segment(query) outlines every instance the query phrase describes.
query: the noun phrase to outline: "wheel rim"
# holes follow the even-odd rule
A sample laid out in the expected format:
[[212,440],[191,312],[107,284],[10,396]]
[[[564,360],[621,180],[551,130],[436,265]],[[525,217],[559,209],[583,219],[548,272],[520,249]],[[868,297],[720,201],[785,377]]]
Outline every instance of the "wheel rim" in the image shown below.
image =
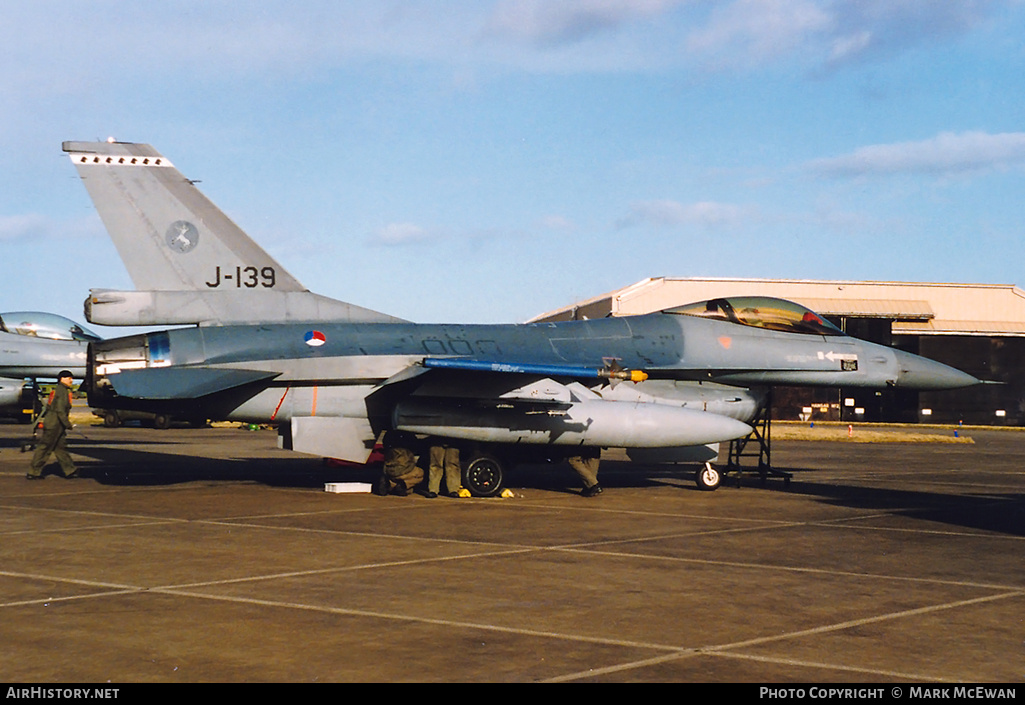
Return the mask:
[[492,459],[482,458],[473,461],[467,469],[466,478],[468,489],[475,494],[486,495],[494,493],[501,483],[502,473],[500,465]]
[[705,468],[699,473],[703,485],[710,487],[715,486],[719,483],[720,479],[718,471],[712,468]]

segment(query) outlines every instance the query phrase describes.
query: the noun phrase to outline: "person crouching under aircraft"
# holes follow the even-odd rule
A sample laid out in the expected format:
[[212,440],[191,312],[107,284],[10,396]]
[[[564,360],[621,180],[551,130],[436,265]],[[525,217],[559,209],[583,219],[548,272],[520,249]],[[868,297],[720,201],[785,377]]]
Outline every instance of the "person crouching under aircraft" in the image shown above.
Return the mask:
[[373,493],[382,496],[390,494],[405,496],[425,479],[423,469],[419,467],[413,449],[417,444],[417,440],[413,434],[401,431],[386,431],[383,441],[384,462],[382,475],[373,488]]

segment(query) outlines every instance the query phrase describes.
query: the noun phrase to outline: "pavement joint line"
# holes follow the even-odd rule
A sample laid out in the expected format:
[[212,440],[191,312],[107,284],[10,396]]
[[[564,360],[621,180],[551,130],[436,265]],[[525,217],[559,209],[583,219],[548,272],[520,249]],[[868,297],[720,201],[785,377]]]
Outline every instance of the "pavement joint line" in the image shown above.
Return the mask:
[[714,652],[707,655],[723,658],[755,661],[759,662],[819,669],[834,670],[895,678],[905,680],[917,680],[927,682],[946,682],[955,683],[960,681],[941,675],[928,675],[844,665],[767,656],[726,652]]
[[[747,522],[761,524],[746,529],[738,527],[721,530],[706,530],[688,535],[711,534],[719,531],[728,532],[750,530],[754,531],[776,528],[792,528],[798,526],[836,526],[845,523],[892,516],[901,512],[925,511],[921,508],[902,507],[883,512],[825,520],[798,522],[778,520],[668,512],[642,512],[630,510],[623,511],[612,508],[571,507],[543,505],[534,507],[556,512],[567,510],[593,511],[626,515],[656,516],[724,522]],[[183,523],[198,522],[246,525],[241,519],[267,519],[364,512],[380,509],[376,507],[316,510],[308,512],[292,512],[277,514],[245,515],[215,519],[187,519],[146,515],[114,513],[19,505],[2,505],[0,508],[11,510],[40,511],[138,519],[159,522],[179,522]],[[881,531],[903,531],[912,533],[975,536],[989,536],[973,532],[944,532],[892,527],[857,527]],[[1003,536],[1017,540],[1025,537]],[[409,508],[396,505],[395,510]],[[39,495],[24,495],[33,498]],[[525,504],[510,504],[521,507]],[[256,523],[251,526],[262,526]]]
[[[930,584],[954,587],[966,587],[976,589],[1016,591],[1025,595],[1025,589],[1020,586],[945,580],[941,579],[834,570],[797,566],[778,565],[735,561],[726,561],[673,556],[664,556],[652,554],[612,552],[597,550],[590,547],[603,545],[599,543],[592,544],[572,544],[560,546],[551,546],[548,550],[585,553],[626,558],[643,559],[739,568],[825,575]],[[622,543],[618,541],[609,543]]]
[[[789,520],[753,519],[745,517],[724,515],[710,515],[676,512],[654,511],[624,510],[606,507],[582,507],[540,505],[544,508],[555,511],[573,511],[607,513],[622,515],[636,515],[646,517],[674,518],[734,522],[758,522],[771,524],[775,523],[788,524],[793,523]],[[536,503],[536,501],[530,501],[510,506],[522,506]]]
[[[507,550],[407,562],[411,564],[465,557],[467,558],[510,555],[520,553],[555,551],[590,553],[626,558],[684,562],[735,567],[889,580],[901,580],[911,582],[988,589],[1015,589],[1013,586],[878,574],[849,571],[838,571],[796,566],[785,566],[735,561],[728,561],[593,550],[597,547],[726,533],[756,531],[761,529],[813,525],[836,526],[828,522],[794,522],[786,524],[650,536],[634,537],[603,542],[590,542],[578,544],[548,545],[499,544],[492,542],[475,542],[458,539],[430,538],[363,532],[338,531],[300,527],[284,527],[215,520],[151,519],[148,523],[124,524],[114,528],[132,528],[170,523],[188,523],[233,526],[276,531],[276,530],[333,534],[392,540],[396,539],[423,542],[453,543],[463,545],[493,545]],[[321,569],[315,573],[324,573],[399,565],[405,563],[396,563]],[[234,579],[239,582],[300,575],[304,572]],[[73,510],[45,510],[88,515],[111,516],[124,516]],[[900,531],[904,530],[872,527],[856,527],[862,529]],[[912,533],[934,533],[947,536],[947,532],[924,532],[916,530],[906,530]],[[107,525],[99,527],[87,527],[81,530],[112,528]],[[960,536],[979,536],[960,532],[950,532]],[[15,535],[28,532],[17,531],[0,535]],[[195,585],[211,584],[203,582]]]
[[366,507],[353,508],[318,510],[314,511],[292,512],[238,515],[218,518],[219,519],[206,519],[209,521],[221,521],[226,522],[265,519],[286,518],[316,516],[325,515],[341,515],[362,513],[374,511],[378,508]]
[[532,550],[546,547],[527,544],[520,544],[500,543],[493,541],[472,541],[464,539],[402,535],[317,528],[303,527],[279,526],[228,521],[212,520],[194,520],[193,523],[264,530],[320,534],[393,540],[401,540],[434,543],[452,543],[464,545],[483,546],[494,545],[494,546]]
[[699,651],[691,648],[657,656],[604,667],[594,668],[544,679],[540,683],[556,683],[571,682],[605,675],[609,675],[644,668],[650,666],[679,661],[701,655]]
[[[134,586],[86,581],[78,579],[2,571],[0,575],[87,585],[151,591],[172,591],[184,588],[245,583],[311,575],[317,575],[480,558],[502,557],[535,553],[557,552],[593,554],[638,560],[673,562],[797,573],[817,574],[880,580],[899,581],[978,589],[1010,591],[1006,595],[1025,595],[1025,590],[1016,586],[868,573],[732,561],[724,561],[635,553],[612,552],[596,550],[592,547],[603,545],[598,543],[545,546],[507,546],[502,550],[380,563],[340,566],[311,570],[247,576],[224,580],[151,587]],[[662,540],[666,537],[652,537],[633,541]],[[607,544],[616,544],[626,542],[618,539]],[[478,544],[448,540],[453,543]]]
[[117,518],[122,520],[131,519],[137,519],[147,521],[161,521],[185,523],[193,520],[170,517],[163,517],[151,515],[130,514],[110,512],[102,512],[74,509],[17,505],[0,505],[0,509],[11,511],[34,511],[81,515],[85,516]]
[[918,674],[892,671],[879,669],[863,668],[837,664],[809,662],[795,659],[777,658],[725,652],[708,652],[695,649],[690,649],[685,652],[662,655],[643,660],[583,671],[542,680],[543,683],[571,682],[603,675],[611,675],[622,672],[702,656],[717,658],[735,659],[836,671],[858,673],[877,676],[928,682],[958,682],[942,677],[925,676]]
[[[416,622],[453,627],[617,646],[660,650],[673,652],[660,656],[552,678],[550,682],[566,681],[619,672],[701,655],[754,660],[923,680],[933,680],[931,676],[850,667],[832,664],[822,664],[730,652],[736,649],[843,630],[851,627],[914,616],[1025,595],[1025,591],[1019,590],[879,615],[781,634],[724,644],[696,648],[562,633],[553,631],[516,628],[504,626],[326,606],[212,594],[182,589],[191,586],[146,588],[121,586],[117,590],[104,593],[8,603],[0,606],[18,606],[147,592],[256,605],[365,617]],[[0,575],[51,580],[56,578],[0,571]],[[86,585],[114,587],[108,584],[57,578],[62,581]],[[204,584],[213,585],[238,581],[231,580]]]
[[[848,528],[863,531],[871,531],[909,533],[926,536],[933,535],[973,538],[987,538],[1020,541],[1025,540],[1025,536],[1010,535],[999,531],[988,532],[984,531],[957,531],[913,529],[903,527],[855,526],[847,527],[843,524],[848,521],[860,521],[860,519],[839,519],[827,521],[806,522],[805,526],[820,526],[832,528]],[[880,515],[880,517],[888,517],[893,515]]]
[[[524,507],[542,510],[553,513],[562,512],[566,510],[607,513],[622,515],[637,515],[647,517],[656,516],[666,518],[675,518],[705,520],[724,522],[744,522],[751,523],[791,525],[793,522],[787,520],[755,519],[733,516],[719,516],[672,512],[649,512],[591,507],[575,507],[544,505],[537,506],[533,501],[523,503],[509,503],[509,507]],[[309,512],[293,512],[277,514],[251,515],[243,515],[238,518],[283,518],[308,515],[375,511],[380,507],[355,508],[320,510]],[[164,518],[147,515],[127,515],[58,508],[36,507],[17,504],[0,506],[5,509],[79,513],[103,516],[124,516],[148,519],[160,519]],[[168,519],[181,522],[198,521],[231,521],[236,517],[228,517],[220,519]],[[394,510],[410,509],[410,505],[402,506],[395,504]],[[23,495],[23,497],[35,498],[41,495]],[[423,509],[429,509],[432,505],[423,504]],[[44,495],[50,497],[59,495]]]
[[894,612],[836,623],[782,634],[756,638],[728,644],[700,647],[700,652],[714,652],[740,649],[785,640],[844,630],[848,628],[937,612],[1006,599],[1025,596],[1025,590],[1017,589],[1000,593]]
[[137,594],[147,592],[143,589],[125,589],[96,593],[59,597],[53,597],[4,603],[0,604],[0,609],[5,608],[39,605],[47,606],[54,603],[60,603],[80,601],[102,597],[109,597],[122,595]]
[[[95,526],[74,527],[72,530],[78,534],[100,530],[104,531],[114,529],[126,529],[144,527],[158,526],[170,524],[178,524],[178,521],[155,520],[145,521],[141,520],[133,523],[122,523],[106,524]],[[53,534],[59,534],[66,535],[69,530],[67,527],[60,527],[49,529],[41,529],[6,531],[0,531],[0,536],[36,535]]]
[[621,672],[703,655],[727,658],[733,658],[854,672],[927,681],[937,680],[934,676],[811,662],[738,653],[731,650],[838,631],[853,627],[957,608],[974,604],[1025,595],[1021,590],[992,595],[874,616],[782,634],[763,637],[727,644],[682,649],[677,653],[672,653],[632,662],[555,677],[544,682],[564,682]]
[[583,642],[632,648],[678,651],[679,647],[669,645],[582,635],[567,634],[549,631],[511,627],[492,624],[479,623],[357,609],[333,607],[328,606],[221,595],[175,589],[156,589],[150,591],[197,598],[263,606],[313,611],[333,614],[412,622],[467,629],[475,629],[484,631],[506,633],[545,638]]
[[334,567],[249,576],[212,581],[151,587],[146,589],[153,591],[176,591],[188,588],[208,587],[274,580],[289,578],[351,572],[384,568],[389,568],[482,558],[538,552],[542,549],[528,547],[520,547],[507,550],[415,559]]
[[[140,586],[96,581],[92,581],[74,578],[28,573],[9,571],[0,571],[0,576],[22,579],[37,580],[103,588],[113,589],[119,592],[128,591],[143,591],[147,589]],[[68,599],[66,598],[47,598],[50,599]],[[91,595],[80,596],[83,597],[90,597]]]
[[550,548],[567,548],[597,546],[610,546],[619,544],[678,539],[693,538],[699,536],[716,536],[724,534],[743,533],[749,533],[766,529],[787,528],[806,526],[804,522],[795,522],[791,524],[781,525],[774,524],[760,527],[744,527],[668,533],[669,534],[639,536],[596,542],[589,542],[557,545]]

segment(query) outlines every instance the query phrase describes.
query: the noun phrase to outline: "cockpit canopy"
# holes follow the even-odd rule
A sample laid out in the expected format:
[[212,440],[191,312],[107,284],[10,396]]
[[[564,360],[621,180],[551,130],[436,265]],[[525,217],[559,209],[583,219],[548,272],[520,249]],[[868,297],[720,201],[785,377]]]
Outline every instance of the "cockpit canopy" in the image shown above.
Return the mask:
[[796,333],[830,336],[845,335],[840,329],[809,309],[790,301],[769,297],[731,297],[713,299],[664,310],[663,313],[687,315],[726,321],[758,328]]
[[100,336],[69,319],[55,314],[39,312],[12,312],[0,314],[0,330],[14,334],[54,340],[72,340],[92,342],[101,340]]

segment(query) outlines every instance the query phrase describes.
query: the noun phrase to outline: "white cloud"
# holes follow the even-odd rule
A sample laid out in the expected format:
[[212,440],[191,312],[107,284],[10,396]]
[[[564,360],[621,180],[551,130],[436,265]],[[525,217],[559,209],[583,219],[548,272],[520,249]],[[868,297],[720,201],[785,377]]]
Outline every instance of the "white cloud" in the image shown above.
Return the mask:
[[820,4],[809,0],[738,0],[726,6],[717,6],[706,26],[691,33],[687,40],[688,49],[696,56],[720,65],[752,64],[792,53],[807,45],[812,37],[829,29],[832,25],[832,18]]
[[829,39],[831,50],[828,59],[829,63],[837,64],[876,54],[893,53],[926,41],[944,39],[969,32],[993,12],[995,7],[1007,3],[1001,0],[959,0],[955,2],[936,2],[932,0],[838,0],[830,4],[833,26]]
[[687,38],[687,47],[694,59],[717,68],[758,69],[771,62],[795,59],[810,68],[832,67],[898,52],[925,42],[945,40],[971,31],[1000,7],[1016,0],[959,0],[955,2],[936,2],[932,0],[735,0],[730,3],[717,3],[705,23],[692,29]]
[[76,220],[60,220],[40,214],[29,213],[6,216],[0,216],[0,241],[15,241],[28,240],[33,242],[100,236],[106,234],[98,220],[92,217],[83,217]]
[[496,6],[488,23],[488,34],[542,46],[576,42],[604,31],[611,31],[640,20],[656,16],[680,4],[682,0],[562,0],[558,3],[545,0],[504,0]]
[[576,224],[570,219],[560,215],[553,214],[543,217],[538,224],[545,229],[561,231],[570,231],[576,229]]
[[959,133],[942,133],[928,140],[866,146],[846,155],[815,160],[806,164],[809,169],[820,174],[843,177],[883,174],[917,173],[945,174],[1007,167],[1025,163],[1025,132],[992,134],[981,132]]
[[435,238],[429,231],[417,225],[410,223],[391,223],[375,231],[370,239],[372,244],[391,246],[400,246],[423,243]]
[[674,67],[698,70],[707,66],[758,70],[777,61],[798,61],[810,67],[829,66],[968,32],[1013,0],[738,0],[714,3],[683,0],[513,0],[423,3],[406,0],[362,3],[311,0],[298,11],[293,3],[268,0],[243,13],[232,3],[188,2],[161,4],[107,0],[85,10],[80,2],[54,1],[12,4],[4,22],[18,29],[0,47],[0,62],[12,68],[0,75],[0,90],[10,101],[25,93],[87,97],[110,84],[125,90],[139,80],[158,85],[183,73],[192,80],[233,82],[243,77],[295,82],[321,79],[339,69],[367,62],[421,62],[462,71],[499,66],[539,73],[650,71]]
[[730,227],[739,224],[748,216],[750,208],[733,204],[714,202],[698,202],[686,204],[671,200],[652,200],[632,204],[628,215],[617,222],[617,227],[626,228],[644,224],[670,228],[691,225],[710,228]]

